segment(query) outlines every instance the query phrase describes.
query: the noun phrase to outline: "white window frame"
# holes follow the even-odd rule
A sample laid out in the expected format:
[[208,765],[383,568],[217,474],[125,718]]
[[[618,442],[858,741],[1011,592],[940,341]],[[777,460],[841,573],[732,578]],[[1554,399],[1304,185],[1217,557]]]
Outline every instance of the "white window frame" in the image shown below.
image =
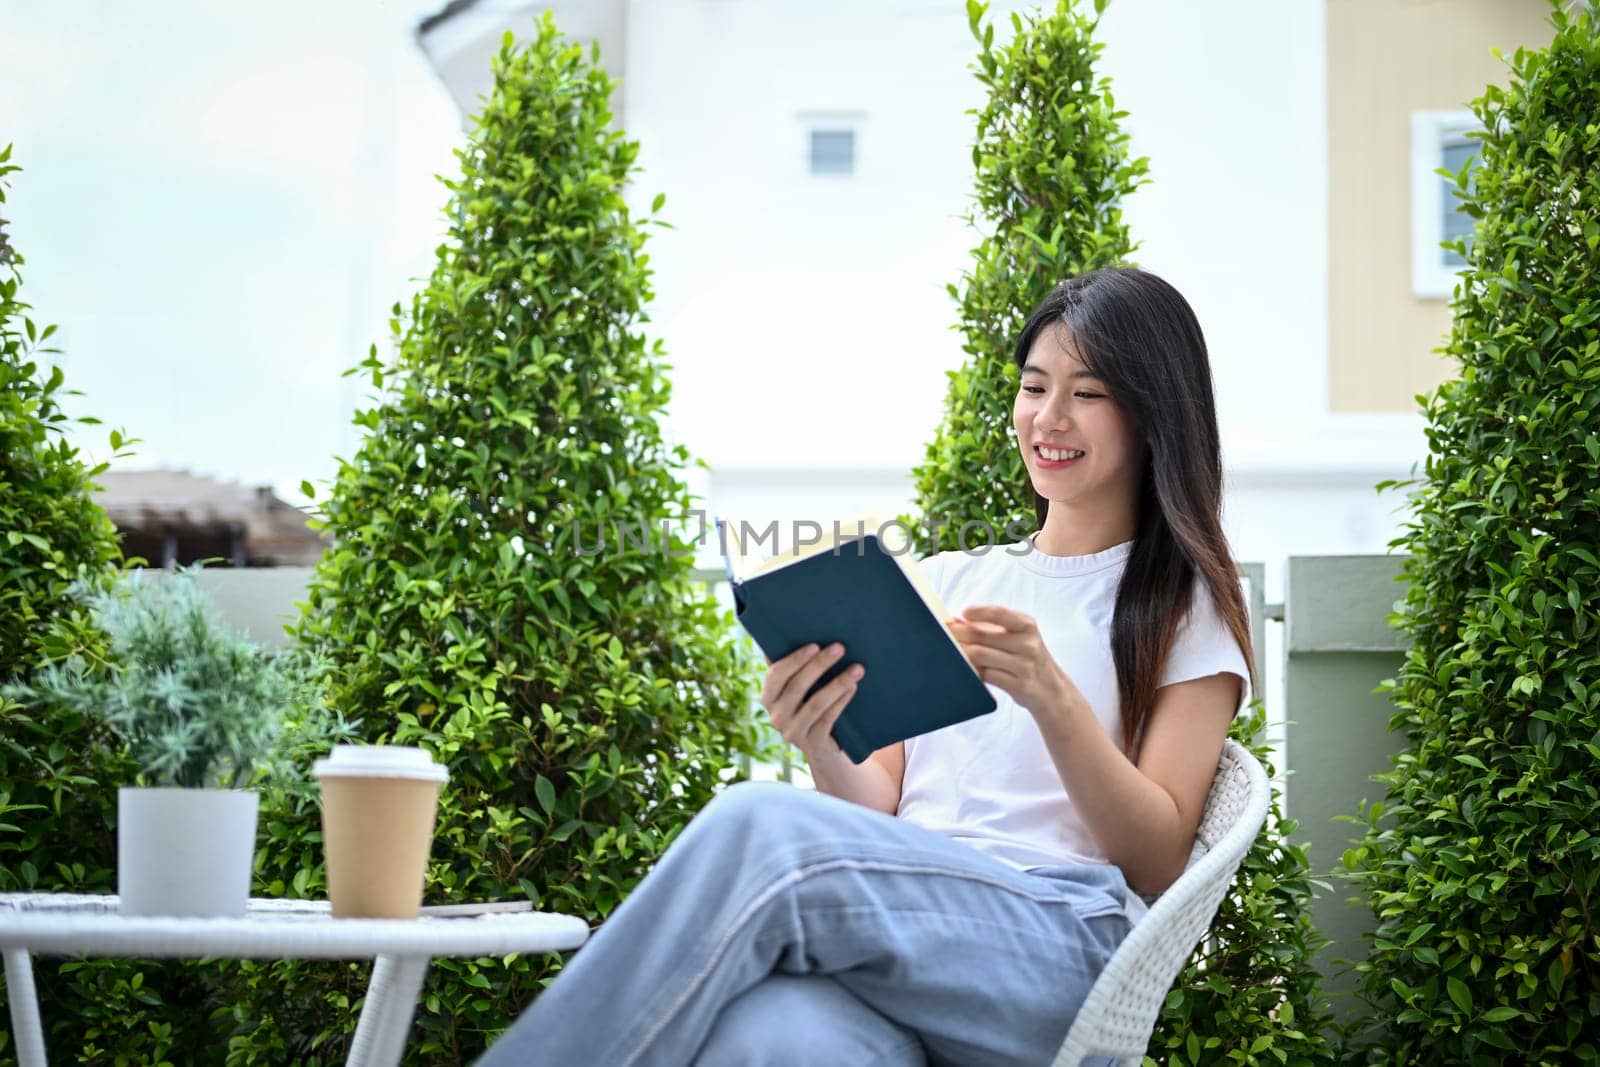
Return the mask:
[[1444,264],[1442,217],[1447,205],[1443,202],[1447,197],[1453,200],[1438,173],[1442,148],[1448,144],[1464,142],[1467,133],[1481,128],[1476,116],[1469,110],[1417,110],[1411,115],[1411,164],[1412,286],[1414,295],[1424,299],[1447,298],[1453,294],[1460,267]]
[[[849,181],[861,175],[863,159],[862,147],[863,143],[862,132],[864,113],[856,111],[816,111],[799,113],[798,120],[802,139],[801,166],[803,174],[809,179],[820,180]],[[847,172],[816,172],[811,169],[811,138],[815,132],[849,132],[852,136],[852,150],[851,169]]]

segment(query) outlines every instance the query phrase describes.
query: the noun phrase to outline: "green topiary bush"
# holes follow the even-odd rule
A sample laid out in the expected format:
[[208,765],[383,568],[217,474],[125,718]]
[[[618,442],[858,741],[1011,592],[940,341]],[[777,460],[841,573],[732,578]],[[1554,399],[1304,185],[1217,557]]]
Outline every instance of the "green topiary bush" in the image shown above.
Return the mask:
[[[544,16],[524,48],[507,39],[494,63],[494,83],[448,186],[450,230],[429,283],[395,319],[398,353],[360,365],[383,394],[356,421],[370,432],[333,484],[322,523],[336,539],[315,573],[296,639],[329,659],[332,703],[361,720],[366,738],[426,746],[449,768],[428,882],[432,902],[518,898],[599,921],[614,907],[685,824],[758,746],[755,663],[708,589],[693,578],[689,536],[674,527],[694,505],[680,478],[688,453],[664,440],[657,421],[670,396],[659,343],[649,344],[640,328],[651,295],[644,229],[623,201],[638,147],[610,127],[613,80]],[[301,1055],[341,1055],[367,968],[284,964],[255,969],[238,1018],[261,1023],[235,1040],[234,1062],[278,1062]],[[559,961],[525,958],[508,961],[439,961],[433,966],[411,1046],[419,1062],[466,1063],[532,999]],[[262,890],[317,894],[324,887],[314,805],[263,814]]]
[[1489,89],[1472,105],[1483,127],[1480,162],[1456,181],[1476,224],[1454,299],[1454,321],[1446,352],[1461,363],[1461,375],[1424,399],[1431,453],[1413,496],[1414,516],[1396,546],[1410,553],[1399,620],[1412,643],[1391,694],[1406,743],[1386,778],[1387,800],[1370,806],[1365,841],[1345,857],[1368,894],[1378,922],[1359,988],[1375,1018],[1361,1042],[1374,1060],[1437,1063],[1571,1063],[1600,1061],[1600,669],[1600,187],[1600,23],[1591,9],[1567,14],[1556,8],[1552,44],[1510,57],[1510,84]]
[[981,47],[973,70],[989,96],[976,113],[975,192],[966,222],[983,236],[960,283],[947,289],[959,306],[966,364],[952,371],[943,419],[913,475],[917,506],[929,524],[910,523],[919,555],[959,548],[962,523],[973,521],[1032,530],[1035,519],[1026,466],[1018,450],[994,447],[1009,430],[1018,374],[1008,358],[1029,312],[1066,276],[1127,262],[1136,247],[1121,216],[1121,202],[1145,181],[1147,159],[1131,157],[1108,81],[1094,72],[1102,48],[1093,31],[1107,0],[1094,0],[1095,17],[1085,16],[1076,0],[1058,0],[1053,14],[1011,15],[1014,37],[997,46],[994,25],[983,23],[988,4],[967,0],[968,25]]
[[[107,465],[89,466],[63,434],[71,420],[62,407],[62,398],[78,394],[65,388],[60,366],[43,366],[40,360],[60,351],[45,344],[56,331],[55,325],[38,326],[27,314],[31,307],[20,299],[22,256],[9,242],[0,219],[0,682],[12,679],[39,663],[62,659],[76,649],[95,647],[94,631],[68,591],[78,577],[95,578],[119,567],[122,556],[114,525],[92,498],[93,480]],[[12,146],[0,147],[0,207],[6,203],[7,177],[21,169],[11,162]],[[118,432],[111,434],[114,450],[125,443]]]
[[[1093,17],[1072,0],[1058,0],[1052,13],[1013,17],[1014,37],[996,46],[993,27],[982,22],[987,5],[968,0],[968,22],[981,47],[975,70],[990,96],[977,117],[975,202],[967,220],[983,235],[961,285],[949,287],[960,308],[966,364],[951,373],[943,422],[914,476],[920,520],[905,519],[926,552],[962,548],[962,523],[981,521],[1022,531],[1035,528],[1034,495],[1012,429],[1012,406],[1019,381],[1010,353],[1027,315],[1062,279],[1097,268],[1127,263],[1136,246],[1121,215],[1121,203],[1145,181],[1147,160],[1131,158],[1108,81],[1094,72],[1102,46],[1093,37],[1106,0],[1095,0]],[[1149,1056],[1167,1064],[1273,1063],[1306,1064],[1332,1060],[1321,1032],[1332,1023],[1309,958],[1326,940],[1312,927],[1307,909],[1312,890],[1306,849],[1286,840],[1296,826],[1281,816],[1281,795],[1275,792],[1269,819],[1199,952],[1175,984],[1151,1042]],[[1232,736],[1267,760],[1259,735],[1265,716],[1258,706],[1253,717],[1235,722]]]

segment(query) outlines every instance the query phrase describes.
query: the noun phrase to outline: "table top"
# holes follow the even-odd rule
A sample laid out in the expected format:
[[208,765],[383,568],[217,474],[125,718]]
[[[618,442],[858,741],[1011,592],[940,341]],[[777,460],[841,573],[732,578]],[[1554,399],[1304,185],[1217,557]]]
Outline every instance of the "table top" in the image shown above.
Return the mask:
[[579,947],[589,935],[587,923],[574,916],[528,911],[490,911],[476,915],[424,914],[415,920],[333,918],[327,901],[252,898],[244,918],[137,917],[120,915],[116,895],[32,893],[0,895],[0,948],[55,955],[132,956],[147,958],[301,958],[352,959],[385,956],[433,957],[446,956],[479,957],[566,950]]

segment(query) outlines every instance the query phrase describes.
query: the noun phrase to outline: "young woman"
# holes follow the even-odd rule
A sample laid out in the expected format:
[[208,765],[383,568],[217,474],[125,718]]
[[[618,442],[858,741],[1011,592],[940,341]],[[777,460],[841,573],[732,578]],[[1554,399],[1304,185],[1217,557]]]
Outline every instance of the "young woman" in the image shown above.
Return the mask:
[[1131,925],[1185,867],[1227,729],[1248,694],[1251,666],[1246,610],[1219,518],[1222,469],[1205,341],[1190,307],[1172,287],[1148,272],[1115,268],[1067,280],[1029,317],[1018,343],[1014,430],[1031,479],[1040,529],[1027,541],[982,552],[942,552],[922,564],[954,617],[950,627],[1000,704],[994,713],[881,750],[855,766],[828,734],[870,664],[856,664],[807,698],[810,688],[848,649],[806,647],[770,665],[761,699],[778,731],[806,754],[818,793],[765,783],[727,789],[695,819],[649,875],[482,1062],[486,1064],[1047,1064],[1094,980]]

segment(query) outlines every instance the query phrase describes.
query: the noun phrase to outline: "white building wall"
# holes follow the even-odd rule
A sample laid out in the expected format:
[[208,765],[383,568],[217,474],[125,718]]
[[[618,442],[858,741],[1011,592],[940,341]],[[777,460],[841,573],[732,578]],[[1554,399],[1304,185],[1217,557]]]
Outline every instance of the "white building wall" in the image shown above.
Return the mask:
[[[638,201],[665,191],[670,224],[654,242],[657,296],[652,315],[675,365],[673,423],[694,450],[713,464],[862,464],[908,470],[937,421],[948,369],[961,359],[945,285],[956,279],[971,239],[959,223],[969,166],[966,108],[974,96],[959,73],[967,58],[964,23],[953,15],[896,14],[907,5],[824,2],[721,3],[716,0],[651,0],[630,5],[630,54],[624,81],[631,134],[642,142]],[[807,173],[807,114],[859,114],[856,175],[816,178]]]
[[[648,330],[665,341],[674,387],[669,429],[713,468],[693,480],[712,511],[765,520],[846,516],[872,505],[887,515],[910,507],[910,472],[940,419],[948,371],[963,359],[947,285],[958,281],[977,236],[960,221],[970,195],[972,118],[983,89],[967,69],[976,51],[959,0],[625,0],[621,106],[644,168],[632,196],[640,210],[663,191],[670,230],[658,230],[651,247],[657,293]],[[1210,342],[1229,479],[1226,522],[1239,557],[1268,563],[1268,595],[1276,597],[1288,554],[1381,552],[1398,530],[1397,496],[1372,491],[1379,479],[1404,477],[1424,452],[1420,420],[1414,415],[1334,416],[1327,403],[1328,242],[1324,4],[1267,0],[1114,0],[1101,23],[1104,60],[1136,152],[1150,157],[1152,181],[1125,205],[1143,265],[1170,279],[1193,302]],[[847,178],[810,176],[806,164],[808,116],[849,116],[857,131],[857,174]],[[1002,37],[1020,1],[1001,0],[990,13]]]
[[1149,157],[1151,183],[1130,199],[1125,215],[1142,246],[1138,261],[1176,284],[1196,308],[1213,354],[1221,425],[1242,463],[1299,437],[1284,430],[1318,421],[1326,408],[1327,223],[1322,3],[1242,0],[1200,5],[1173,0],[1136,0],[1111,4],[1101,25],[1106,64],[1136,152]]
[[[630,47],[624,80],[630,133],[642,143],[638,202],[665,191],[671,225],[655,242],[655,326],[675,364],[673,428],[716,471],[704,486],[715,509],[770,518],[851,513],[864,492],[883,491],[886,513],[910,503],[909,472],[941,416],[946,371],[962,360],[947,284],[958,280],[976,236],[959,221],[970,194],[972,121],[965,111],[982,103],[981,87],[965,68],[976,52],[959,3],[635,0],[628,9]],[[1371,490],[1381,478],[1403,476],[1423,448],[1416,416],[1332,416],[1327,405],[1327,223],[1324,12],[1321,2],[1118,0],[1101,23],[1104,59],[1137,152],[1150,157],[1152,181],[1125,206],[1145,266],[1172,280],[1195,305],[1211,345],[1230,482],[1228,525],[1240,556],[1268,562],[1270,594],[1290,552],[1379,552],[1395,533],[1394,501]],[[858,114],[859,173],[847,180],[806,174],[805,113]],[[1024,4],[1000,4],[993,15],[1004,33],[1007,10]],[[758,471],[788,472],[764,489]]]

